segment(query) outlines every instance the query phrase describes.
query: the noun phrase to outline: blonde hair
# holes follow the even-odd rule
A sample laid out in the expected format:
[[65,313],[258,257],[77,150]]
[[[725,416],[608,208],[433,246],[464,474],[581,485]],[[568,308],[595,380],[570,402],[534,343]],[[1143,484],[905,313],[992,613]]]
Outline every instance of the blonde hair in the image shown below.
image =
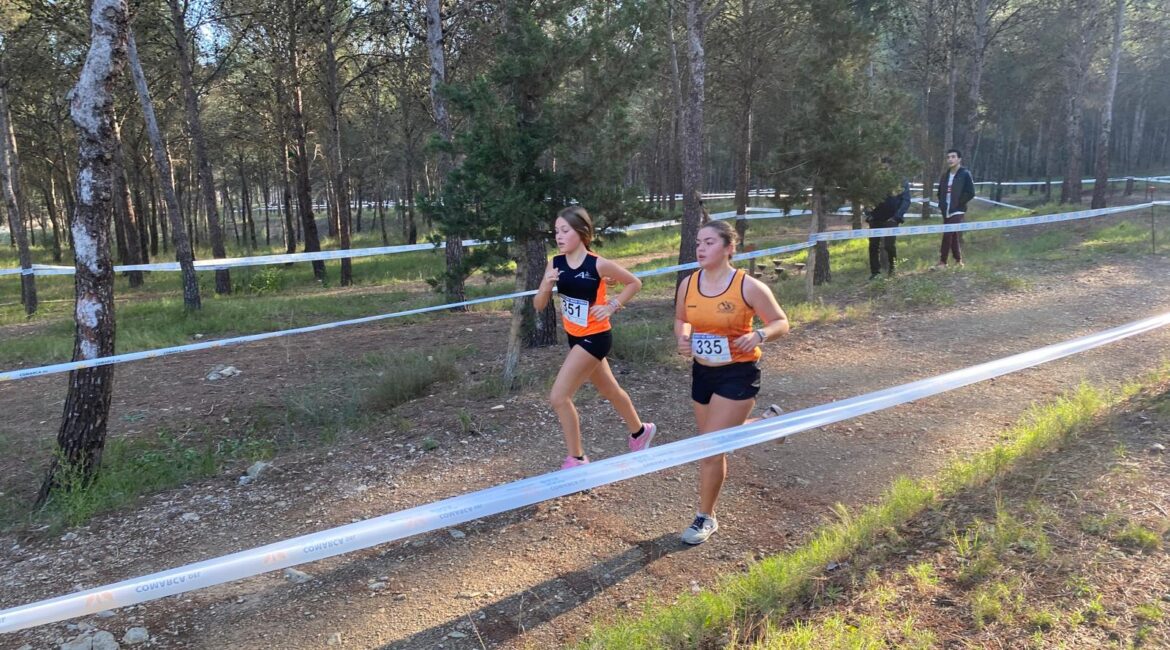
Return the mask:
[[579,236],[583,244],[587,250],[591,250],[591,245],[594,235],[594,229],[592,219],[586,210],[580,206],[571,206],[563,209],[557,214],[558,218],[563,219]]

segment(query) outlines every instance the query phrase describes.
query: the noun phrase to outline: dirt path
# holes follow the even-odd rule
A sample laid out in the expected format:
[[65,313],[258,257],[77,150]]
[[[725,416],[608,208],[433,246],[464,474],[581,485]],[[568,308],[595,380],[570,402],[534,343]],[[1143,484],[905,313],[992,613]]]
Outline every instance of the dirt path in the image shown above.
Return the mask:
[[[719,509],[721,531],[703,547],[684,548],[675,538],[694,513],[695,469],[679,468],[413,539],[300,567],[313,579],[296,585],[277,573],[129,608],[85,622],[121,637],[127,627],[145,625],[159,648],[316,648],[338,643],[351,648],[522,648],[547,646],[579,639],[592,623],[639,606],[649,597],[668,603],[676,594],[713,585],[720,574],[741,570],[750,559],[801,543],[837,502],[856,506],[872,501],[897,475],[926,476],[955,455],[986,446],[1031,403],[1057,395],[1083,381],[1115,384],[1160,364],[1170,332],[1160,332],[931,399],[797,436],[787,445],[768,445],[736,453]],[[553,415],[538,387],[497,401],[446,391],[412,402],[327,450],[318,447],[277,457],[275,472],[248,486],[237,486],[238,467],[224,477],[144,499],[138,508],[98,519],[62,539],[0,538],[0,605],[7,607],[235,551],[554,469],[564,453]],[[927,312],[890,312],[871,322],[809,327],[768,348],[761,400],[797,409],[909,381],[1118,325],[1166,309],[1170,288],[1164,282],[1170,263],[1160,258],[1113,259],[1088,269],[1054,263],[1030,276],[1031,288],[1013,293],[975,295],[960,274],[947,275],[957,304]],[[288,407],[288,390],[334,381],[366,350],[392,350],[424,340],[440,346],[473,343],[482,351],[470,363],[493,363],[506,326],[503,315],[475,313],[402,327],[378,326],[149,361],[121,375],[115,412],[123,434],[144,435],[162,423],[194,429],[233,426]],[[660,424],[664,442],[694,435],[685,368],[614,366],[645,418]],[[0,400],[8,424],[51,421],[59,407],[60,378],[42,378],[7,386]],[[586,392],[579,401],[589,453],[604,458],[624,451],[620,424],[609,406]],[[0,640],[4,646],[53,647],[78,633],[61,623]],[[245,372],[221,385],[201,381],[210,366],[229,362]],[[554,369],[562,351],[550,349],[529,360],[533,372]],[[472,413],[480,435],[462,434],[456,410]],[[421,452],[418,441],[428,435],[441,444],[437,451]],[[24,437],[13,453],[46,443]]]

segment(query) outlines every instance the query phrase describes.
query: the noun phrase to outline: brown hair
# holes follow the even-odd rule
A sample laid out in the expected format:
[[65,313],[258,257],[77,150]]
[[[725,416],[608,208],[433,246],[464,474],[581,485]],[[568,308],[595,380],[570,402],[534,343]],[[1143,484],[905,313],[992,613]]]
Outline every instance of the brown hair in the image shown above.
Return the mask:
[[718,236],[724,241],[724,245],[732,248],[729,258],[734,254],[734,250],[738,237],[728,222],[721,220],[713,220],[701,226],[700,230],[709,229],[715,231]]
[[578,234],[583,244],[587,250],[591,250],[591,245],[594,235],[594,231],[592,219],[586,210],[580,206],[571,206],[563,209],[557,214],[558,218],[565,220],[570,227]]

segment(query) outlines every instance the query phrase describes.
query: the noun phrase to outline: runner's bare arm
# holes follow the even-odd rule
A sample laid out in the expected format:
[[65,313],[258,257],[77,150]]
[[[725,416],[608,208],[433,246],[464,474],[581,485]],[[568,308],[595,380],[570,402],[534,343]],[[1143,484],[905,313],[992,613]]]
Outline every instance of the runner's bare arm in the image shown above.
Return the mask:
[[555,270],[550,259],[546,266],[541,284],[536,294],[533,299],[533,306],[537,312],[543,310],[547,305],[551,297],[552,290],[555,285],[558,278],[559,272]]
[[597,261],[597,271],[603,277],[612,278],[624,286],[622,291],[618,296],[611,298],[606,305],[595,305],[590,309],[595,318],[606,318],[624,306],[641,290],[642,284],[641,280],[635,276],[629,271],[620,265],[605,258],[598,256]]
[[770,288],[759,280],[749,276],[744,279],[744,287],[745,299],[760,319],[765,323],[764,327],[736,339],[733,344],[739,351],[747,351],[764,342],[787,334],[790,329],[790,325],[784,312],[776,300]]
[[676,293],[675,306],[676,310],[674,322],[674,331],[676,338],[678,354],[689,357],[693,354],[690,341],[692,328],[686,320],[685,303],[689,278],[679,284]]

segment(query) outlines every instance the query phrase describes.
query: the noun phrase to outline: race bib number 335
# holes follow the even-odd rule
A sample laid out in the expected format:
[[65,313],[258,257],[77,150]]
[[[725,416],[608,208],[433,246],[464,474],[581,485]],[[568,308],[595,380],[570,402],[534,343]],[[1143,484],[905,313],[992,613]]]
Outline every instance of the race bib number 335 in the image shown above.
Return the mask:
[[589,303],[588,301],[567,296],[561,296],[562,302],[562,313],[564,318],[568,321],[580,327],[585,327],[588,323],[588,317]]
[[731,352],[728,337],[708,334],[694,333],[691,338],[692,355],[709,362],[722,363],[731,363]]

